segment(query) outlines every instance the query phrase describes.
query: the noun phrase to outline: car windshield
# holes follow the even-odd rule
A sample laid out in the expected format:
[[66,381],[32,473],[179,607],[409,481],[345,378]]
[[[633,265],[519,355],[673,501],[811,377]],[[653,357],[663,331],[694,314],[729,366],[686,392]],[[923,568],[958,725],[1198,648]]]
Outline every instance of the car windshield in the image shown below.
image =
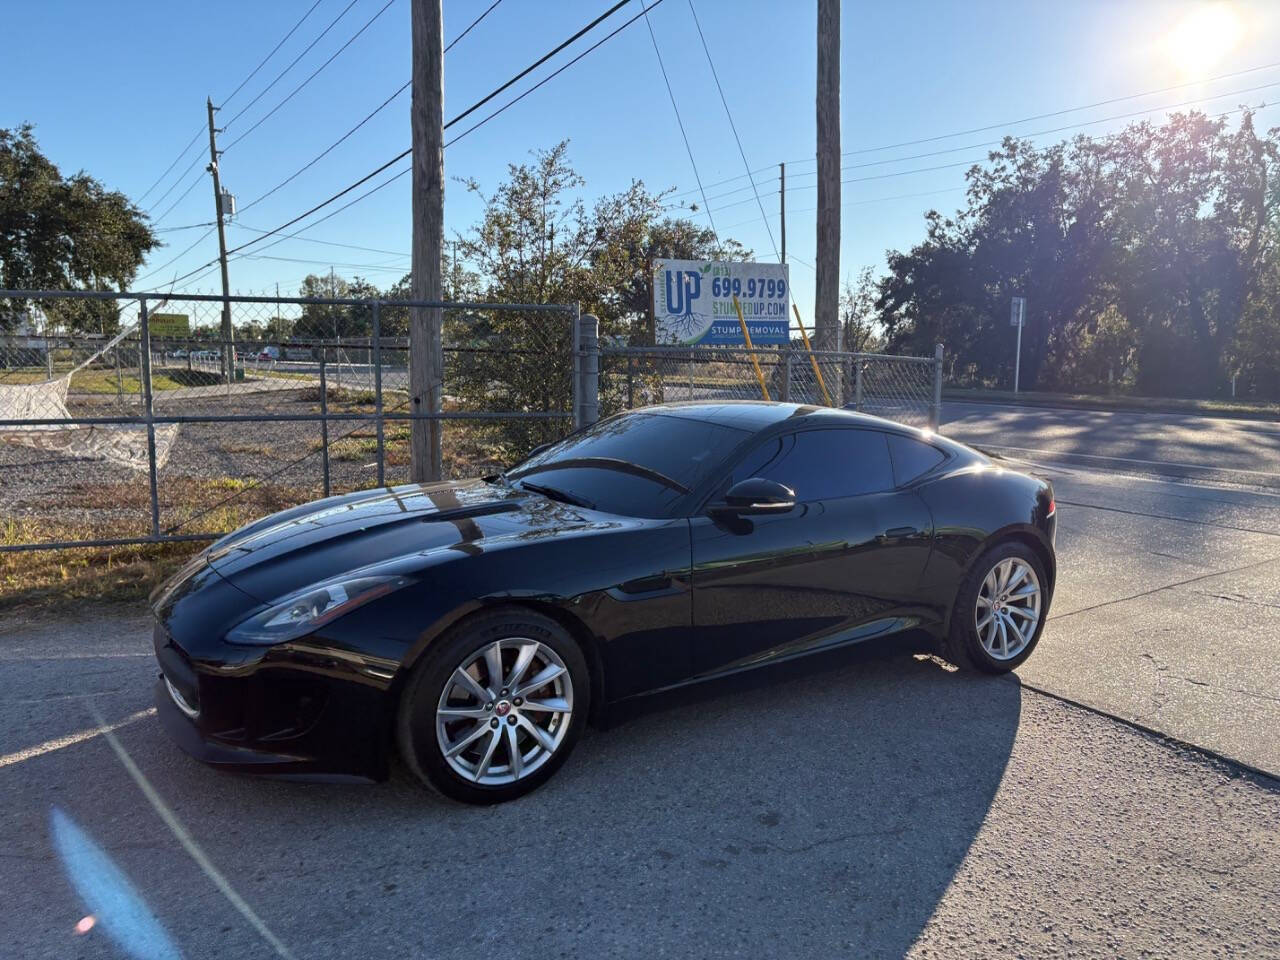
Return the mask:
[[620,415],[600,422],[541,451],[506,473],[507,480],[522,487],[571,502],[629,516],[654,517],[665,515],[675,501],[697,486],[735,447],[749,436],[746,431],[710,422],[651,412],[639,412]]

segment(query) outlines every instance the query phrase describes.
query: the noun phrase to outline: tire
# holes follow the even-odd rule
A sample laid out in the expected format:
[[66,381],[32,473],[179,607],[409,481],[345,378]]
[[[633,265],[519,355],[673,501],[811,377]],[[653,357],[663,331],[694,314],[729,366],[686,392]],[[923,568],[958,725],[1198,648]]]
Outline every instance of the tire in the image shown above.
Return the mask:
[[[535,789],[552,776],[567,759],[583,730],[590,705],[590,677],[585,657],[575,640],[556,621],[527,609],[509,608],[476,615],[453,628],[422,657],[408,680],[399,705],[396,727],[398,747],[407,766],[424,784],[443,795],[465,803],[492,804],[512,800]],[[501,661],[502,681],[491,666],[495,649]],[[534,688],[528,685],[542,677],[549,678]]]
[[[1007,673],[1025,661],[1032,653],[1042,634],[1049,607],[1048,582],[1042,561],[1026,543],[1011,540],[998,543],[984,551],[961,583],[953,608],[947,643],[946,657],[959,668],[994,674]],[[1035,586],[1034,622],[1029,615],[1033,606],[1028,590]],[[1009,584],[1001,586],[1001,578],[1003,570],[1009,570]],[[986,620],[986,613],[992,613],[992,620]]]

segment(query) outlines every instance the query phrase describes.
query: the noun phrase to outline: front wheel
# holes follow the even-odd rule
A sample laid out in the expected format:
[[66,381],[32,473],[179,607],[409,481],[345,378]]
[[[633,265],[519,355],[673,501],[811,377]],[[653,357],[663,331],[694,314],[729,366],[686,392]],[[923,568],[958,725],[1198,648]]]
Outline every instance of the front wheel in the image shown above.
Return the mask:
[[1010,541],[993,546],[982,555],[962,584],[957,596],[951,620],[948,656],[957,666],[992,673],[1009,672],[1028,658],[1040,638],[1048,608],[1047,579],[1043,565],[1033,549],[1020,542]]
[[544,783],[566,759],[580,735],[589,707],[590,686],[587,664],[576,642],[557,622],[531,611],[509,610],[480,615],[452,631],[417,665],[401,700],[396,736],[405,762],[424,783],[447,796],[467,803],[488,804],[514,799]]

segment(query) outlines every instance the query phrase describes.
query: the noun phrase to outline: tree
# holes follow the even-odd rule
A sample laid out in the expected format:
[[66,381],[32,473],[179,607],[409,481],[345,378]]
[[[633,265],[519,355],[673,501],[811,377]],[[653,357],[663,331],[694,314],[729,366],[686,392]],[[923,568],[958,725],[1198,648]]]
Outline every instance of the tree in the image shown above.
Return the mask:
[[[484,301],[506,303],[576,303],[599,318],[601,338],[644,342],[650,301],[649,286],[654,257],[679,256],[702,260],[714,256],[745,257],[748,252],[732,240],[720,245],[709,230],[665,216],[665,193],[652,193],[640,180],[589,205],[580,195],[585,182],[568,161],[568,141],[535,152],[531,163],[509,166],[508,179],[488,194],[473,180],[465,185],[485,204],[479,224],[458,239],[460,254],[476,274],[475,293]],[[571,405],[573,328],[564,315],[505,310],[467,316],[452,339],[446,317],[446,364],[447,391],[477,408],[528,411],[568,411]],[[561,428],[550,422],[531,419],[502,423],[498,442],[520,450],[555,435]]]
[[[0,287],[13,289],[86,290],[127,290],[147,254],[159,245],[142,212],[122,193],[111,191],[83,171],[66,178],[41,152],[29,124],[14,130],[0,129]],[[68,331],[114,332],[119,327],[115,303],[83,300],[44,301],[40,307],[48,320]],[[27,305],[11,304],[0,312],[0,329],[11,329]]]
[[1004,386],[1012,383],[1014,343],[1007,321],[1011,296],[1027,296],[1029,309],[1023,336],[1022,382],[1031,389],[1091,386],[1130,374],[1138,390],[1151,394],[1207,396],[1227,389],[1227,363],[1243,316],[1261,316],[1260,296],[1275,311],[1264,282],[1267,259],[1277,246],[1277,132],[1259,136],[1247,111],[1236,131],[1196,113],[1172,116],[1164,125],[1138,123],[1103,139],[1082,137],[1042,149],[1011,138],[968,174],[967,206],[950,219],[930,211],[924,240],[906,253],[891,252],[875,305],[892,349],[929,353],[934,342],[944,342],[960,381]]
[[876,352],[882,345],[875,307],[878,294],[876,279],[871,267],[863,267],[856,280],[846,280],[840,300],[841,341],[845,352]]

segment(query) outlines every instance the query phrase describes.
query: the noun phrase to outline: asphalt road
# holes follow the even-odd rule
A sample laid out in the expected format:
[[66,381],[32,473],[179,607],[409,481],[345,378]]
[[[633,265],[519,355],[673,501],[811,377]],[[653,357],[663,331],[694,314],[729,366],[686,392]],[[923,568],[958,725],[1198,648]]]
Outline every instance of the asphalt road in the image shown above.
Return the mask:
[[1111,470],[1280,488],[1280,422],[1205,417],[1189,414],[1157,414],[1052,408],[968,402],[944,402],[940,431],[957,439],[1016,456]]
[[[1042,645],[1013,678],[956,675],[934,660],[893,655],[746,692],[715,691],[588,737],[551,784],[517,803],[482,811],[435,800],[400,773],[388,784],[364,787],[262,781],[216,773],[188,760],[166,738],[149,709],[154,670],[145,618],[0,624],[0,953],[4,957],[654,957],[1280,957],[1280,780],[1243,769],[1280,772],[1280,492],[1145,476],[1161,469],[1089,470],[1070,457],[1123,426],[1064,426],[1078,412],[1014,410],[1003,415],[1001,435],[1054,481],[1058,500],[1060,580]],[[1208,466],[1231,435],[1267,436],[1268,424],[1205,425],[1199,452],[1159,417],[1152,452]],[[1230,462],[1238,481],[1271,465],[1265,448]],[[954,411],[950,433],[986,429],[978,411]],[[89,914],[99,921],[83,936],[74,927]]]
[[[379,786],[335,786],[256,780],[209,771],[179,753],[147,711],[153,674],[142,620],[8,631],[0,646],[6,680],[0,699],[0,956],[25,957],[657,957],[1280,956],[1280,931],[1270,906],[1280,901],[1280,793],[1275,785],[1004,680],[953,674],[931,660],[894,656],[743,694],[711,696],[590,735],[552,784],[519,802],[486,810],[436,801],[402,775]],[[75,931],[86,915],[98,920],[86,935]]]

